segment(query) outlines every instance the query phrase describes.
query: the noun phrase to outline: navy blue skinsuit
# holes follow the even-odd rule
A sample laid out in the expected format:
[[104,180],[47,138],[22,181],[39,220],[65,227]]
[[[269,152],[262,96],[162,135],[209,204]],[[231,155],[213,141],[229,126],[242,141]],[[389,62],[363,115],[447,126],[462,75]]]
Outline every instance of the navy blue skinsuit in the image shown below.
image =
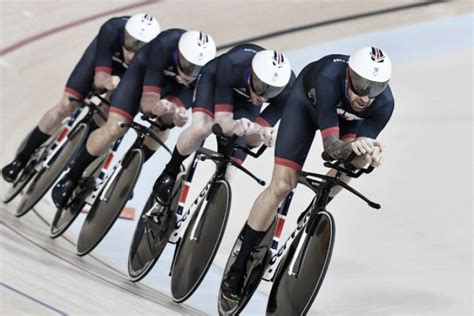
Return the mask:
[[389,121],[394,108],[394,101],[390,87],[386,88],[383,93],[376,97],[368,108],[360,112],[355,112],[351,107],[346,96],[347,86],[346,74],[348,55],[329,55],[306,66],[299,75],[287,101],[287,105],[278,131],[275,154],[275,164],[286,166],[299,171],[303,166],[317,130],[321,130],[322,138],[332,135],[337,135],[341,138],[369,137],[375,139]]
[[161,98],[166,98],[174,102],[179,106],[184,106],[186,109],[191,107],[194,83],[189,86],[179,83],[176,79],[177,75],[178,51],[178,43],[181,35],[187,31],[180,29],[169,29],[162,32],[154,39],[144,46],[141,50],[137,52],[115,91],[111,101],[111,106],[109,111],[118,113],[127,118],[131,121],[138,112],[141,98],[143,93],[156,93],[161,95]]
[[102,25],[98,34],[89,45],[78,63],[71,74],[66,84],[65,91],[70,94],[81,100],[92,90],[95,73],[102,72],[121,77],[127,69],[124,59],[122,50],[124,38],[125,26],[130,16],[123,17],[116,17],[109,20]]
[[[257,123],[262,126],[267,127],[274,126],[282,116],[287,97],[295,80],[295,75],[292,73],[290,80],[285,89],[277,96],[268,100],[269,104],[261,113],[262,106],[257,106],[252,103],[249,96],[249,79],[252,59],[257,52],[264,50],[262,47],[252,44],[242,44],[236,46],[226,53],[206,64],[201,70],[196,81],[195,97],[192,107],[192,112],[202,112],[213,118],[215,112],[232,112],[234,119],[246,118]],[[235,158],[238,162],[242,162],[245,157],[245,153],[238,151]],[[237,141],[241,145],[245,144],[242,138]]]

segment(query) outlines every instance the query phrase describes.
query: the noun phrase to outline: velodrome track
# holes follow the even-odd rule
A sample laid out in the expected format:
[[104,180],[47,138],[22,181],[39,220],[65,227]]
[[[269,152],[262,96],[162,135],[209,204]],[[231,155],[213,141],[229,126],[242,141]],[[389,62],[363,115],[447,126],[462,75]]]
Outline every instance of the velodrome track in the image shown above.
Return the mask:
[[[281,35],[264,37],[254,43],[285,51],[297,72],[307,63],[329,53],[337,52],[348,53],[364,45],[378,45],[386,50],[394,62],[394,74],[391,85],[396,99],[395,114],[380,138],[387,146],[386,161],[381,168],[368,177],[354,182],[355,187],[383,206],[382,211],[373,211],[349,194],[341,194],[329,207],[336,219],[337,239],[331,264],[324,285],[310,313],[317,315],[472,315],[472,88],[472,27],[473,15],[471,3],[467,1],[427,4],[410,1],[319,2],[245,1],[200,2],[199,7],[192,1],[102,2],[24,2],[2,1],[0,5],[0,97],[1,151],[0,162],[2,166],[12,158],[18,144],[44,111],[58,100],[66,78],[100,25],[109,17],[145,11],[157,16],[163,28],[176,27],[207,30],[220,46],[284,30]],[[63,239],[51,240],[48,236],[48,225],[54,210],[46,198],[35,210],[21,219],[14,218],[15,203],[1,206],[0,315],[13,315],[25,313],[37,315],[62,314],[216,314],[217,286],[229,251],[250,209],[252,202],[262,189],[243,175],[235,175],[239,179],[233,185],[233,207],[226,234],[215,262],[202,286],[185,305],[174,304],[170,298],[168,273],[170,253],[166,253],[148,278],[136,285],[128,281],[126,275],[126,257],[135,222],[119,221],[101,245],[87,258],[76,257],[74,244],[82,217]],[[160,153],[148,163],[130,205],[139,211],[152,183],[168,159],[165,153]],[[266,180],[270,179],[273,152],[269,150],[257,161],[247,160],[246,165]],[[262,315],[265,309],[268,286],[264,285],[246,310],[244,315]],[[304,169],[323,172],[320,156],[321,143],[318,135]],[[298,192],[288,219],[289,229],[308,198],[307,192]],[[194,195],[210,174],[210,165],[203,165],[198,172],[189,197]],[[176,129],[168,142],[171,147],[178,134]],[[8,185],[2,180],[0,184],[2,197]]]

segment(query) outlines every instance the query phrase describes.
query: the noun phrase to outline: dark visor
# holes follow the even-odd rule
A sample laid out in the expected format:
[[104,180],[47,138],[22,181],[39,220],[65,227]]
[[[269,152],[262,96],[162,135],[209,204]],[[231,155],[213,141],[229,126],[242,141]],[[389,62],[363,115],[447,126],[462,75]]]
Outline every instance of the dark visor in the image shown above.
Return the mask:
[[265,83],[259,79],[257,75],[256,75],[252,70],[250,79],[251,85],[252,90],[259,96],[267,98],[271,98],[275,97],[281,93],[284,90],[285,86],[281,87],[275,87]]
[[360,96],[367,96],[370,98],[374,98],[381,94],[384,91],[388,84],[388,81],[384,82],[377,82],[368,80],[358,75],[354,70],[348,69],[348,82],[351,89],[354,93]]

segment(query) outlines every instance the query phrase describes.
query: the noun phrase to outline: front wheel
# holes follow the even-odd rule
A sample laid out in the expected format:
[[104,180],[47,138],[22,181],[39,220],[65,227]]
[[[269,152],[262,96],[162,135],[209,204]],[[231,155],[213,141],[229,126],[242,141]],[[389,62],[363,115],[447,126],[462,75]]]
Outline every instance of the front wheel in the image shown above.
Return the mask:
[[100,168],[105,158],[104,156],[98,158],[90,165],[86,168],[84,177],[80,181],[78,187],[73,191],[75,196],[67,206],[63,208],[57,209],[50,228],[50,237],[54,239],[62,235],[70,226],[81,212],[86,204],[85,200],[89,194],[94,188],[96,178],[100,172]]
[[[83,256],[91,252],[100,242],[106,235],[121,213],[136,183],[142,167],[143,159],[141,150],[136,149],[127,154],[118,175],[112,181],[108,190],[110,192],[105,192],[105,199],[101,199],[102,192],[99,194],[91,208],[82,226],[77,243],[77,255]],[[105,184],[104,189],[109,185]]]
[[86,138],[88,129],[89,128],[86,123],[82,123],[75,128],[75,129],[68,137],[68,139],[64,146],[53,159],[48,166],[42,168],[31,182],[18,206],[15,216],[20,217],[24,215],[35,206],[51,187],[64,170],[83,144]]
[[274,280],[267,307],[267,315],[303,315],[308,312],[322,284],[330,262],[335,238],[335,229],[334,220],[331,214],[325,211],[320,211],[317,216],[313,228],[306,237],[306,249],[302,249],[299,254],[303,258],[297,258],[301,263],[300,269],[295,276],[290,274],[291,265],[298,243],[303,235],[304,230],[302,230],[292,244],[288,252],[282,260],[279,270]]
[[17,180],[12,183],[3,200],[4,203],[7,204],[13,200],[26,186],[30,181],[36,174],[37,173],[34,167],[35,163],[35,161],[30,161],[27,165],[21,172]]
[[[262,278],[271,255],[270,248],[275,230],[277,226],[277,221],[275,220],[268,230],[260,243],[255,247],[250,256],[247,263],[242,298],[240,301],[235,301],[227,299],[219,288],[218,309],[220,315],[238,315],[245,307],[258,287]],[[225,267],[223,277],[228,273],[233,264],[236,259],[242,243],[242,231],[241,231]]]
[[[42,163],[47,156],[59,133],[59,131],[54,134],[42,145],[37,149],[29,160],[25,167],[21,172],[16,180],[12,184],[10,188],[7,192],[3,200],[5,204],[6,204],[13,200],[26,186],[33,178],[37,174],[36,165]],[[17,156],[22,149],[26,143],[31,134],[30,132],[27,137],[23,140],[17,152]]]
[[204,278],[216,254],[225,231],[226,226],[231,203],[231,192],[230,187],[227,181],[221,180],[215,184],[214,188],[209,192],[207,197],[208,201],[204,208],[195,211],[179,244],[172,272],[171,287],[173,298],[176,302],[183,302],[192,295]]
[[[136,229],[132,241],[129,252],[128,263],[128,270],[131,282],[137,282],[146,276],[151,270],[161,255],[166,245],[171,234],[175,228],[176,220],[175,210],[179,200],[179,194],[176,194],[182,186],[182,178],[180,177],[176,182],[173,198],[170,207],[164,207],[155,201],[154,194],[151,193],[145,206],[138,220]],[[160,214],[158,217],[159,221],[157,224],[143,215],[149,211],[152,207],[156,207],[156,213]]]

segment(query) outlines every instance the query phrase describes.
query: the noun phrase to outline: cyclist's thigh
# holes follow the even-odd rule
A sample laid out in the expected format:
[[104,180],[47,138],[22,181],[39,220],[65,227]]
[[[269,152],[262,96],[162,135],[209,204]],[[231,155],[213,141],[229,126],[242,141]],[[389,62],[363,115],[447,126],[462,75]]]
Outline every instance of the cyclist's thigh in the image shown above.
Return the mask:
[[204,113],[210,117],[214,119],[214,88],[215,84],[214,75],[207,73],[203,73],[198,75],[194,92],[192,99],[192,112],[200,112]]
[[194,88],[180,84],[173,80],[166,80],[162,86],[161,95],[162,98],[165,98],[173,102],[178,106],[187,109],[191,108],[192,104],[192,100]]
[[275,155],[275,163],[289,167],[296,170],[301,170],[313,141],[315,133],[318,128],[317,117],[317,113],[316,109],[307,96],[303,84],[303,80],[297,80],[287,101],[287,105],[283,114],[278,131],[276,142]]
[[139,111],[140,101],[142,94],[144,75],[147,70],[138,63],[133,63],[132,63],[121,79],[120,83],[115,90],[111,100],[111,105],[109,109],[109,113],[116,113],[126,117],[128,121],[132,121],[134,117]]
[[85,97],[92,88],[95,72],[95,59],[97,44],[97,39],[95,38],[89,45],[85,51],[83,55],[75,67],[70,76],[66,84],[65,92],[66,92],[77,98],[81,100]]

